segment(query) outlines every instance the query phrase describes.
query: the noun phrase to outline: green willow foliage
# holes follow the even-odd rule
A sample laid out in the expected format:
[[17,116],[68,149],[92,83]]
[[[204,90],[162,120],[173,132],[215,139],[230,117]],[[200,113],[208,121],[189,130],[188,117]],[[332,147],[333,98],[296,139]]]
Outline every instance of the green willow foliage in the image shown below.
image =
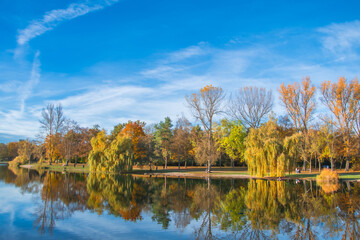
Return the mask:
[[116,216],[122,216],[123,213],[128,211],[131,207],[131,203],[133,190],[133,179],[131,176],[123,175],[105,175],[97,173],[90,173],[87,182],[87,190],[90,196],[89,196],[87,204],[99,214],[102,214],[104,210],[108,211],[112,214]]
[[134,158],[132,142],[131,139],[120,133],[113,139],[106,135],[105,131],[100,131],[91,141],[92,149],[89,155],[88,160],[91,172],[120,172],[131,171]]
[[300,134],[295,134],[282,140],[279,128],[275,119],[272,118],[258,129],[251,129],[245,141],[246,150],[244,155],[250,174],[254,176],[262,177],[266,176],[273,177],[281,177],[285,176],[285,171],[292,169],[298,153]]
[[257,129],[251,129],[248,136],[245,141],[246,149],[244,156],[248,166],[251,175],[255,175],[259,177],[269,176],[274,177],[279,177],[285,175],[285,156],[283,153],[283,147],[282,140],[279,136],[279,133],[275,119],[270,119],[268,122]]

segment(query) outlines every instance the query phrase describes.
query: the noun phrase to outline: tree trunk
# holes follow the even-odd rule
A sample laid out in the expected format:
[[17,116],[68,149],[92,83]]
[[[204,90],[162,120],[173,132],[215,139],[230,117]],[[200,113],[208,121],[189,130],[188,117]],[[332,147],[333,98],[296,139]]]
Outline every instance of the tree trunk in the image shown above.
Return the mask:
[[222,166],[222,154],[220,152],[220,169]]
[[310,174],[312,171],[312,165],[311,156],[309,160],[310,164]]
[[51,135],[50,133],[49,146],[49,165],[51,165],[52,161],[52,157],[51,142]]
[[180,169],[180,159],[178,159],[178,169]]
[[349,165],[350,159],[349,161],[349,156],[347,156],[346,160],[346,164],[345,171],[349,171]]
[[165,160],[165,167],[163,168],[167,169],[167,165],[168,157],[166,155]]
[[212,153],[211,149],[212,151],[212,146],[211,141],[212,143],[211,139],[212,137],[211,130],[210,130],[208,142],[209,146],[209,151],[208,149],[209,153],[208,164],[208,168],[207,172],[210,173],[211,171],[211,163],[212,157]]
[[304,158],[303,167],[303,171],[306,171],[306,158]]
[[185,170],[187,167],[187,159],[185,162]]

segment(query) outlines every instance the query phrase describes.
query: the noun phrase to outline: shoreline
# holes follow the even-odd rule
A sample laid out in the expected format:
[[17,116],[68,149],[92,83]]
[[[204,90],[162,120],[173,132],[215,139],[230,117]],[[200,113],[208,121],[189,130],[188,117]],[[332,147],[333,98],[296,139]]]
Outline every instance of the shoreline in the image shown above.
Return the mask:
[[[261,177],[251,176],[242,168],[238,168],[238,172],[236,172],[236,169],[228,168],[216,168],[210,174],[202,171],[204,169],[201,167],[194,167],[196,168],[180,169],[174,168],[170,168],[166,170],[157,170],[150,171],[146,169],[136,169],[130,172],[124,174],[130,174],[137,177],[164,177],[179,178],[177,177],[186,178],[195,178],[199,179],[210,178],[217,178],[240,179],[253,179],[274,180],[278,181],[299,180],[316,180],[316,175],[318,175],[318,172],[300,174],[297,177],[296,173],[292,174],[282,177]],[[64,166],[62,165],[46,165],[28,164],[20,165],[21,168],[32,169],[38,169],[49,170],[59,172],[65,172],[88,173],[90,172],[88,168],[84,164],[80,164],[74,167],[73,165]],[[344,181],[349,181],[360,182],[360,172],[347,172],[339,171],[340,176],[339,180]]]

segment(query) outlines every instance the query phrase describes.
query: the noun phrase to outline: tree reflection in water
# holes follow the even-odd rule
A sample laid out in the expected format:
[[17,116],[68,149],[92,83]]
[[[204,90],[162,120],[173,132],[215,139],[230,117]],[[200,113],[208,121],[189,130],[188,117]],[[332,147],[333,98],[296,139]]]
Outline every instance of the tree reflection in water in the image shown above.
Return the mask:
[[140,225],[145,213],[150,215],[153,221],[166,229],[172,224],[181,232],[188,228],[193,230],[195,239],[215,239],[219,238],[240,239],[270,239],[277,238],[279,234],[285,235],[290,239],[321,239],[327,237],[333,237],[341,239],[360,239],[359,226],[360,183],[341,182],[339,186],[319,186],[313,181],[303,181],[297,184],[293,181],[238,180],[212,179],[154,178],[142,178],[129,175],[117,175],[60,173],[12,168],[0,171],[0,179],[21,188],[21,192],[31,192],[41,197],[35,212],[34,221],[34,226],[42,234],[51,233],[55,227],[57,221],[71,217],[75,211],[93,211],[100,215],[108,213],[128,221],[133,221]]

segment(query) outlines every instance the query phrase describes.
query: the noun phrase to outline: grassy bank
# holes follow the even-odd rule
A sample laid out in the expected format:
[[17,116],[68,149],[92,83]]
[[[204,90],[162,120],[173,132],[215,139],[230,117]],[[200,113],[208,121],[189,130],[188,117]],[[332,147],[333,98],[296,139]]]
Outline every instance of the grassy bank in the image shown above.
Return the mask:
[[43,169],[52,171],[63,172],[65,171],[70,172],[76,172],[85,173],[89,172],[89,167],[85,164],[78,164],[74,166],[74,164],[69,164],[68,166],[64,166],[64,164],[56,164],[54,163],[50,165],[47,163],[38,163],[34,164],[20,165],[24,168],[37,169]]
[[[347,172],[343,170],[336,170],[336,171],[339,175],[339,179],[342,180],[360,180],[360,172],[358,171],[351,171]],[[317,175],[319,175],[319,171],[317,169],[316,171],[312,171],[311,174],[309,171],[298,174],[294,173],[289,174],[285,175],[290,178],[297,179],[308,179],[315,180]]]

